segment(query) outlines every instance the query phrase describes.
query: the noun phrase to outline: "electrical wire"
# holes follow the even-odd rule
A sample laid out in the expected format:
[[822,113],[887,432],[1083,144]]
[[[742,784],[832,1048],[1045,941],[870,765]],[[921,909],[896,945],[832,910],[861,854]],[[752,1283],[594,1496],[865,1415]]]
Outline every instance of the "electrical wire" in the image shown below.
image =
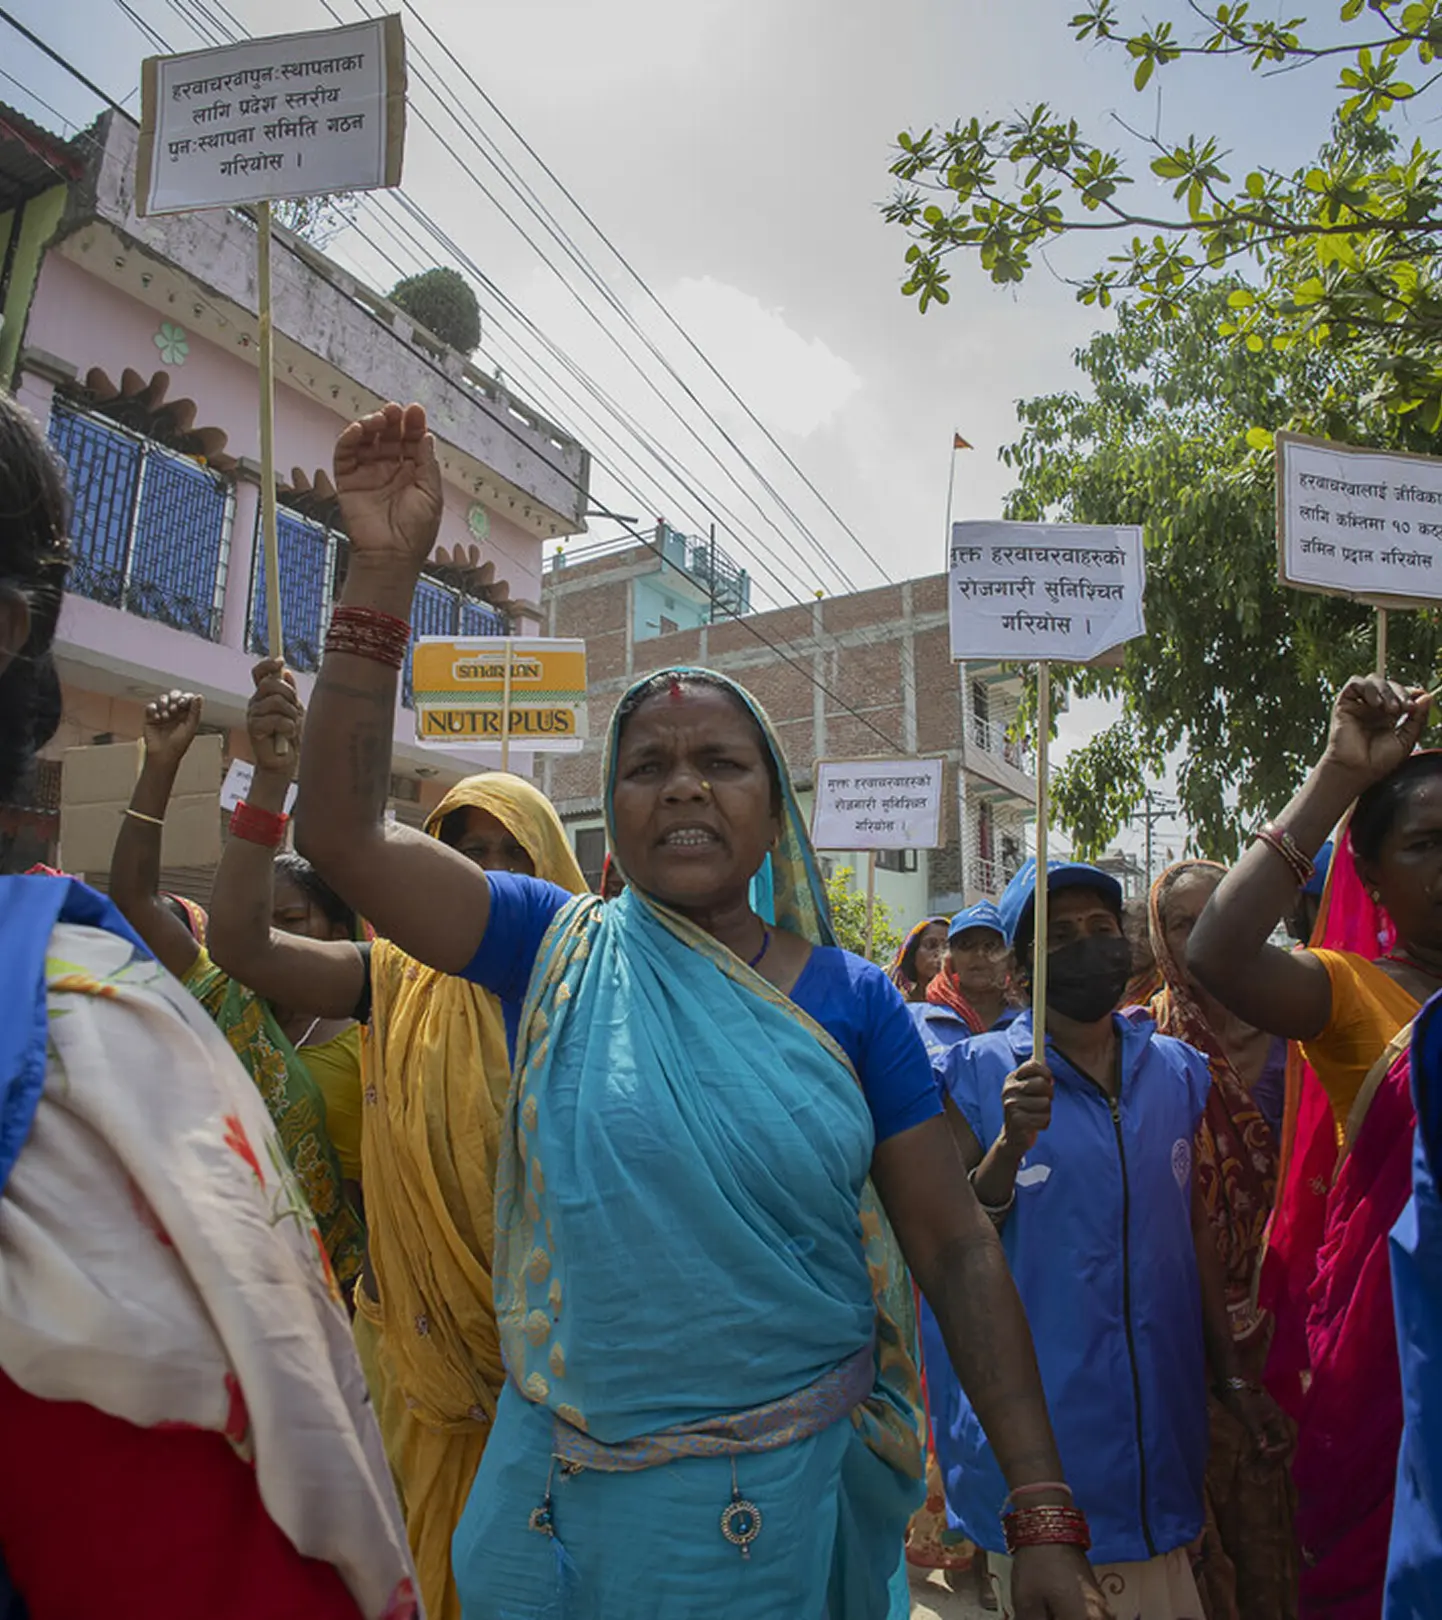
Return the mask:
[[[835,706],[877,735],[892,750],[902,751],[894,739],[766,635],[748,617],[741,614],[718,596],[713,586],[701,586],[714,615],[718,614],[744,627],[751,636],[831,700]],[[0,21],[6,22],[122,117],[128,117],[123,108],[75,67],[0,7]],[[626,536],[666,561],[664,549],[658,542],[630,525],[616,521]],[[528,451],[534,452],[534,447],[503,415],[498,414],[491,419]],[[449,386],[454,386],[454,378],[424,352],[415,350],[415,357]],[[587,486],[552,464],[552,471],[585,500],[589,493]],[[390,338],[395,337],[386,322],[375,312],[362,305],[355,306]],[[304,264],[304,256],[281,235],[276,239],[283,249]],[[220,238],[219,226],[205,225]],[[99,149],[95,139],[86,136],[91,146]]]

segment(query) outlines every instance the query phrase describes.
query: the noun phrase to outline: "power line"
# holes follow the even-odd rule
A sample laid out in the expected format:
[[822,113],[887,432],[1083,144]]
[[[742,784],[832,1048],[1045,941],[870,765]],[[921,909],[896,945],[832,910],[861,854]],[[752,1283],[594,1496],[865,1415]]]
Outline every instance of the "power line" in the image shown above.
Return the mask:
[[[702,586],[713,610],[744,627],[755,639],[833,701],[834,705],[873,732],[892,750],[900,748],[894,739],[763,633],[755,624],[720,599],[713,586]],[[17,23],[0,7],[0,19],[14,27],[53,60],[125,118],[123,108],[95,86],[68,61]],[[623,533],[665,561],[665,553],[660,543],[622,522]],[[424,351],[414,351],[417,359],[448,386],[454,386],[454,379]],[[527,450],[534,449],[515,426],[498,413],[492,420]],[[587,497],[588,487],[555,465],[551,469],[581,497]],[[395,336],[380,315],[362,305],[354,306],[389,337]],[[282,234],[276,237],[282,248],[304,264],[304,257]],[[219,227],[204,221],[197,215],[195,220],[220,237]]]

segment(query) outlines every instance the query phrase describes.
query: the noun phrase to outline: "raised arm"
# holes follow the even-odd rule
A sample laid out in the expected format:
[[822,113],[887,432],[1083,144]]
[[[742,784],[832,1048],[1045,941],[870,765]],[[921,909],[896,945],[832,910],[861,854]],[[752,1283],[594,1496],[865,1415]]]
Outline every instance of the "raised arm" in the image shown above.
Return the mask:
[[[212,895],[208,949],[217,964],[238,981],[267,1000],[330,1018],[347,1018],[353,1015],[365,986],[365,966],[360,952],[352,942],[317,940],[273,928],[275,846],[232,834],[226,843]],[[247,725],[256,768],[247,804],[275,815],[282,814],[299,755],[304,714],[290,673],[280,661],[266,660],[252,670],[256,690],[247,708]],[[287,753],[277,752],[276,738],[287,739]]]
[[[1192,974],[1228,1009],[1257,1028],[1288,1039],[1309,1040],[1320,1034],[1331,1017],[1331,988],[1326,968],[1311,953],[1286,951],[1268,944],[1269,935],[1297,901],[1298,881],[1285,860],[1263,841],[1256,841],[1215,891],[1190,937],[1187,955]],[[1413,751],[1425,725],[1431,701],[1425,693],[1369,676],[1350,679],[1336,700],[1326,750],[1297,794],[1276,821],[1308,858],[1315,855],[1345,811],[1362,791],[1394,770]]]
[[[953,1366],[984,1431],[1009,1488],[1064,1480],[1027,1320],[999,1240],[971,1190],[953,1128],[939,1116],[881,1142],[872,1161],[872,1178],[910,1269],[937,1318]],[[1106,1613],[1084,1557],[1075,1548],[1055,1545],[1026,1549],[1017,1558],[1013,1594],[1018,1620],[1081,1620]],[[1064,1493],[1027,1495],[1025,1505],[1071,1505]]]
[[[336,444],[335,481],[351,552],[342,605],[360,614],[333,627],[313,696],[297,804],[296,844],[333,888],[387,937],[416,958],[447,973],[459,973],[472,959],[484,933],[489,910],[489,889],[482,870],[438,841],[385,821],[398,675],[396,663],[366,654],[386,651],[389,620],[408,626],[416,581],[438,533],[443,498],[440,474],[423,407],[391,405],[347,427]],[[360,651],[334,650],[339,640]]]
[[179,767],[196,735],[203,710],[203,700],[195,694],[173,690],[149,703],[144,715],[144,762],[114,847],[110,875],[110,897],[163,966],[179,979],[196,963],[199,944],[159,893],[163,824]]

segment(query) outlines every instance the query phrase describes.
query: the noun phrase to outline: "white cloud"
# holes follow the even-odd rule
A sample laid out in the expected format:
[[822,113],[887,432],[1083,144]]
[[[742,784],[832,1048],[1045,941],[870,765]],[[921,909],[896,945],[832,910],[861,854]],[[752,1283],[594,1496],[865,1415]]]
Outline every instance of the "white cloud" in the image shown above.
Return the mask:
[[702,349],[717,359],[729,381],[768,427],[804,438],[829,422],[863,388],[863,380],[847,360],[833,352],[820,338],[806,338],[788,323],[781,309],[768,308],[753,295],[709,277],[683,279],[666,298],[670,308]]

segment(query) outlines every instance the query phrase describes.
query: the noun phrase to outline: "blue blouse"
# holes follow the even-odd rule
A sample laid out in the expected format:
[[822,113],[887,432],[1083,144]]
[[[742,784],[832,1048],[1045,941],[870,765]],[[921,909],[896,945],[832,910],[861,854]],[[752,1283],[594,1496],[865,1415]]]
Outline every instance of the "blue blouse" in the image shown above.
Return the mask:
[[[927,1052],[896,988],[879,967],[839,948],[815,947],[790,994],[790,999],[828,1032],[854,1064],[868,1103],[878,1143],[940,1114],[941,1105]],[[566,890],[537,878],[504,872],[489,872],[491,919],[479,948],[462,975],[499,997],[513,1056],[521,1009],[542,941],[556,914],[574,897]]]

